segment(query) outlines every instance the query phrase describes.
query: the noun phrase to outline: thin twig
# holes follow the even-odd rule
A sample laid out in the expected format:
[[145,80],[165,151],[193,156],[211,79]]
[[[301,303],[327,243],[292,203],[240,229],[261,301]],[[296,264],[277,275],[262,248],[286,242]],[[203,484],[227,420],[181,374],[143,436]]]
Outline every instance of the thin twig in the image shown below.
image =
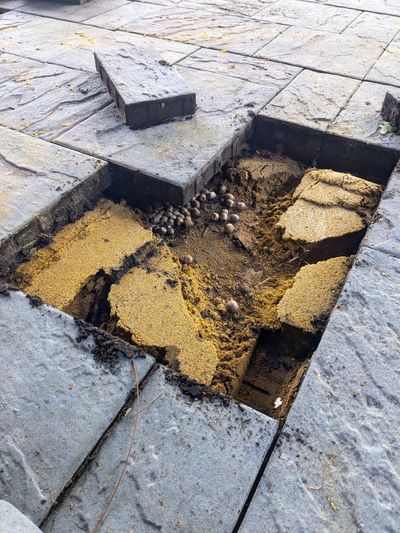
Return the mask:
[[[117,491],[124,477],[133,446],[138,423],[138,419],[140,411],[139,409],[134,413],[134,420],[130,442],[127,454],[120,473],[116,483],[112,492],[103,511],[99,517],[94,528],[93,533],[97,533],[100,529],[108,512],[113,501]],[[140,397],[139,382],[135,362],[132,358],[132,365],[135,379],[136,387],[136,401],[139,408],[140,403]]]
[[[140,414],[153,404],[154,402],[164,394],[164,390],[157,395],[150,401],[138,410],[134,412],[135,416],[137,414]],[[125,417],[130,413],[132,409],[131,408],[126,412]]]

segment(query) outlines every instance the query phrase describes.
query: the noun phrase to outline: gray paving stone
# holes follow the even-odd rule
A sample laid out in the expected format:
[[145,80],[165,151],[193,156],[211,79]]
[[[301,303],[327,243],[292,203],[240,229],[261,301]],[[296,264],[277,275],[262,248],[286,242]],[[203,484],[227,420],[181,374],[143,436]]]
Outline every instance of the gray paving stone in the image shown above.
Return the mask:
[[131,1],[124,5],[113,9],[103,14],[87,19],[86,23],[103,28],[112,29],[118,29],[123,25],[136,20],[141,19],[147,15],[151,17],[153,14],[157,13],[160,7],[151,3],[139,3]]
[[386,188],[374,217],[373,221],[364,239],[364,245],[394,256],[400,259],[400,163],[393,172]]
[[27,1],[25,0],[1,0],[0,4],[0,8],[9,9],[7,10],[12,10],[17,8],[24,4]]
[[[98,76],[55,65],[39,63],[34,67],[21,71],[20,64],[16,61],[14,76],[0,85],[0,124],[44,139],[53,139],[102,108],[111,103],[111,99]],[[5,64],[10,72],[12,66],[9,62]],[[3,58],[1,55],[0,60],[0,66]]]
[[265,58],[335,74],[343,75],[362,79],[369,71],[383,51],[383,44],[371,39],[364,39],[354,36],[292,27],[259,51],[256,56]]
[[320,30],[338,33],[340,33],[361,13],[355,10],[345,9],[326,5],[306,3],[300,0],[279,0],[257,13],[255,18],[264,20],[268,22],[272,22]]
[[400,6],[397,0],[310,0],[313,2],[317,2],[325,4],[356,9],[378,13],[400,16]]
[[385,85],[367,82],[363,82],[356,91],[350,100],[331,125],[328,130],[329,132],[363,141],[367,143],[387,147],[400,152],[400,136],[393,134],[384,134],[379,133],[379,126],[382,122],[381,109],[387,91],[389,91],[395,96],[400,97],[400,89]]
[[57,138],[57,142],[90,154],[95,154],[138,173],[138,187],[144,194],[150,188],[153,196],[167,200],[166,196],[170,195],[170,201],[179,202],[193,194],[200,187],[226,162],[235,154],[246,137],[253,115],[276,94],[277,89],[221,75],[179,66],[178,71],[197,94],[198,110],[192,119],[177,121],[143,130],[130,131],[123,122],[115,107],[111,105]]
[[257,533],[285,531],[308,532],[328,531],[332,532],[397,531],[400,519],[398,500],[400,485],[398,428],[400,421],[400,367],[398,354],[400,349],[398,318],[400,311],[400,260],[373,250],[364,249],[358,257],[320,343],[258,488],[247,512],[240,533]]
[[246,55],[252,55],[285,30],[287,26],[260,21],[221,13],[175,7],[161,8],[157,11],[122,26],[122,30],[193,44],[210,48],[214,48]]
[[43,61],[47,61],[64,52],[82,46],[103,34],[104,30],[90,26],[26,14],[15,11],[10,11],[0,16],[0,50],[13,53],[26,57]]
[[40,533],[40,530],[24,515],[13,506],[6,501],[0,500],[0,530],[4,533]]
[[134,445],[125,476],[103,525],[104,531],[139,531],[144,533],[152,531],[219,532],[231,532],[277,428],[277,422],[246,407],[240,406],[226,398],[208,394],[202,387],[185,382],[170,371],[160,368],[145,382],[139,405],[135,404],[131,416],[124,418],[107,440],[96,459],[75,486],[62,505],[52,516],[44,528],[46,532],[68,533],[79,529],[92,530],[98,516],[104,507],[120,470],[128,445],[133,423],[133,414],[140,405],[149,405],[139,416]]
[[[107,344],[110,338],[99,332],[83,329],[76,324],[73,318],[45,305],[39,305],[21,293],[13,291],[0,295],[0,363],[2,379],[0,422],[0,460],[2,475],[0,486],[0,497],[13,504],[37,524],[41,522],[58,496],[83,462],[124,405],[131,391],[135,388],[131,363],[124,353],[134,355],[132,349],[120,341],[120,345]],[[139,380],[144,377],[154,361],[148,356],[135,360]]]
[[400,88],[400,42],[389,46],[378,60],[366,77],[367,80],[379,82],[379,83],[390,84]]
[[158,51],[149,46],[128,45],[116,51],[107,51],[95,52],[95,59],[96,67],[103,81],[113,98],[126,123],[133,129],[159,124],[180,117],[194,114],[196,110],[196,96],[176,70],[162,58]]
[[116,31],[107,31],[97,38],[91,40],[84,45],[61,54],[51,59],[52,63],[58,64],[72,68],[79,69],[91,72],[96,72],[93,52],[105,49],[110,50],[118,50],[122,47],[130,45],[136,45],[143,46],[148,45],[152,46],[159,51],[163,58],[171,64],[175,63],[199,48],[197,46],[149,37],[115,30]]
[[6,81],[22,74],[29,69],[40,65],[39,62],[10,54],[0,52],[0,63],[1,67],[0,72],[0,85]]
[[78,2],[73,3],[63,2],[59,2],[52,0],[34,0],[26,2],[16,10],[22,12],[76,22],[80,22],[107,12],[112,9],[128,3],[130,0],[91,0],[81,4]]
[[343,32],[345,34],[357,36],[363,38],[374,39],[383,43],[387,46],[390,42],[400,30],[400,17],[364,12],[357,17]]
[[1,174],[0,195],[1,199],[0,220],[0,269],[3,276],[17,257],[22,258],[21,254],[27,253],[41,236],[45,236],[69,220],[81,214],[83,210],[96,200],[104,188],[109,185],[110,179],[105,169],[106,163],[71,150],[4,128],[0,126],[0,170]]
[[360,82],[357,80],[329,74],[325,74],[307,70],[303,70],[296,78],[273,99],[260,113],[259,115],[325,131],[336,116],[352,95],[357,88]]
[[179,62],[180,65],[225,75],[260,84],[268,85],[279,90],[286,86],[301,70],[301,68],[283,64],[221,51],[201,48],[184,59]]
[[249,16],[254,15],[257,13],[267,5],[276,1],[277,0],[182,0],[178,3],[180,7],[187,7],[201,9],[206,9],[209,11],[215,11],[237,15],[242,15]]

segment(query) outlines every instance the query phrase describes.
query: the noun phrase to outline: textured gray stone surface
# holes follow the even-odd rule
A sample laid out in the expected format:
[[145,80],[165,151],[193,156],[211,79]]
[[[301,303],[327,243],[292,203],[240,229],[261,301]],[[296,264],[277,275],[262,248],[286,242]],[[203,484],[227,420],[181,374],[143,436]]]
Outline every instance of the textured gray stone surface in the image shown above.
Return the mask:
[[124,30],[147,35],[214,48],[247,55],[252,55],[286,29],[285,25],[275,24],[227,14],[182,8],[178,7],[161,8],[156,12],[151,13],[122,26]]
[[98,198],[101,192],[109,183],[109,178],[105,170],[105,163],[101,161],[50,143],[4,128],[0,126],[0,170],[1,174],[0,195],[1,199],[0,218],[0,267],[4,276],[6,270],[21,253],[27,253],[39,238],[46,235],[67,222],[70,218],[82,213],[85,208]]
[[345,9],[317,3],[314,4],[306,3],[300,0],[279,0],[274,2],[264,9],[258,12],[255,18],[277,23],[286,24],[293,26],[299,26],[303,28],[307,28],[340,33],[361,13],[355,10]]
[[380,251],[394,256],[400,258],[400,165],[399,163],[393,172],[381,200],[372,223],[364,239],[365,245]]
[[379,126],[384,119],[381,115],[381,109],[387,91],[390,91],[395,97],[400,97],[400,88],[368,82],[362,82],[359,87],[340,113],[329,127],[328,131],[339,135],[360,140],[369,143],[394,149],[400,151],[400,136],[393,134],[386,134],[384,135],[379,132]]
[[317,68],[321,71],[363,79],[384,50],[382,44],[372,39],[363,39],[359,37],[294,27],[290,28],[258,52],[257,56],[308,68]]
[[[125,403],[131,390],[135,388],[131,363],[122,351],[131,349],[126,346],[115,347],[111,364],[102,337],[79,328],[71,317],[45,305],[38,306],[22,293],[12,291],[0,296],[0,372],[2,376],[0,422],[0,463],[2,474],[0,484],[0,498],[5,499],[14,505],[35,522],[39,523]],[[135,358],[139,379],[143,378],[153,364],[150,357]]]
[[68,533],[82,529],[88,531],[92,529],[110,494],[126,454],[131,434],[134,414],[141,405],[148,406],[140,413],[133,448],[125,476],[104,523],[104,531],[149,531],[219,532],[231,532],[277,429],[277,422],[246,407],[242,407],[227,398],[201,393],[201,387],[179,386],[179,380],[172,372],[160,368],[145,382],[139,405],[135,404],[129,417],[124,418],[104,444],[95,461],[76,484],[59,509],[55,511],[44,528],[46,532]]
[[103,28],[111,29],[112,30],[117,29],[123,25],[136,20],[141,19],[147,15],[150,16],[158,11],[159,7],[151,3],[140,3],[129,1],[127,4],[113,9],[103,14],[87,19],[86,23]]
[[12,505],[6,501],[0,500],[0,531],[4,533],[40,533],[40,530],[24,515],[17,509]]
[[400,87],[400,41],[399,41],[389,46],[378,60],[369,73],[367,77],[368,80],[386,84],[391,84]]
[[400,420],[400,342],[398,317],[400,313],[400,259],[365,248],[358,257],[308,371],[259,486],[248,510],[240,532],[262,533],[272,531],[320,532],[397,531],[400,519],[398,496],[400,489],[400,449],[398,435]]
[[9,54],[5,53],[0,53],[0,89],[1,91],[1,86],[4,82],[13,78],[21,75],[29,69],[33,67],[36,67],[40,64],[36,61],[32,60]]
[[277,63],[261,59],[215,50],[201,48],[179,62],[179,65],[204,70],[237,78],[247,81],[251,81],[255,83],[267,85],[278,91],[285,87],[301,70],[299,67]]
[[391,41],[400,30],[400,18],[398,17],[373,13],[364,12],[357,17],[342,33],[370,39],[374,39],[383,43],[386,45]]
[[95,61],[97,70],[113,98],[126,123],[133,129],[145,127],[165,122],[174,118],[194,114],[196,110],[196,96],[176,70],[162,58],[160,54],[151,46],[134,46],[123,46],[119,50],[95,52]]
[[320,3],[356,9],[360,9],[373,12],[400,16],[400,6],[397,0],[310,0],[313,2],[315,1]]
[[[21,71],[20,65],[16,63],[13,77],[0,85],[0,124],[40,138],[51,140],[102,108],[111,103],[111,99],[103,85],[96,75],[70,69],[61,66],[39,63],[35,66]],[[11,73],[11,64],[7,63],[7,70]],[[3,60],[4,54],[0,58],[0,68]],[[51,87],[48,86],[51,79]]]
[[276,1],[277,0],[177,0],[175,4],[179,4],[179,7],[189,7],[193,9],[205,9],[211,12],[214,11],[236,15],[242,15],[247,16],[254,15],[267,5]]
[[288,85],[261,111],[260,115],[325,131],[361,83],[357,80],[334,75],[315,72],[308,70],[304,70]]
[[128,3],[129,0],[91,0],[84,3],[75,5],[64,0],[60,1],[48,0],[32,0],[26,2],[21,6],[17,10],[22,12],[76,22],[80,22],[107,12],[112,9]]
[[149,180],[140,183],[140,188],[151,186],[153,195],[175,195],[169,201],[182,201],[182,194],[187,198],[218,170],[226,162],[236,153],[252,121],[252,116],[276,94],[277,88],[198,70],[183,67],[177,69],[197,95],[198,110],[191,120],[181,120],[147,129],[133,131],[126,127],[114,106],[106,108],[59,137],[57,141],[70,147],[103,157],[168,186],[164,190]]

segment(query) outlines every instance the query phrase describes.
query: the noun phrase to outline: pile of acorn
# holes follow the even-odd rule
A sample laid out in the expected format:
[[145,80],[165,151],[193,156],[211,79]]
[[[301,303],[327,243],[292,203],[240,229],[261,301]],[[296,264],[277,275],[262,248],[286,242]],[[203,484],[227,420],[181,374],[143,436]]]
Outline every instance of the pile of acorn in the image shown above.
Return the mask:
[[219,203],[225,207],[221,209],[212,209],[209,218],[209,222],[219,223],[223,223],[226,233],[232,235],[235,230],[235,223],[239,222],[241,216],[237,213],[232,213],[231,209],[240,212],[245,210],[246,206],[244,202],[236,202],[235,197],[227,191],[226,185],[221,185],[218,194],[214,192],[204,188],[189,202],[185,206],[177,207],[168,204],[164,207],[155,210],[151,216],[152,228],[153,232],[162,236],[174,236],[177,230],[183,230],[192,228],[195,224],[195,220],[202,216],[202,211],[204,211],[214,203]]

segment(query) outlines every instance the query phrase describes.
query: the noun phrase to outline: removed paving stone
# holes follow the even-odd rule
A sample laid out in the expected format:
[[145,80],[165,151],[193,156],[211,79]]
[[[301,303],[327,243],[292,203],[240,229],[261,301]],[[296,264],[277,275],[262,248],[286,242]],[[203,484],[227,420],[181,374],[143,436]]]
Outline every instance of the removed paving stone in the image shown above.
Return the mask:
[[0,373],[2,377],[0,423],[0,498],[9,501],[36,523],[40,524],[60,494],[125,404],[136,383],[131,360],[135,361],[138,382],[142,380],[154,363],[150,356],[139,356],[132,347],[91,326],[76,323],[73,318],[19,292],[10,290],[0,293]]
[[293,286],[287,290],[278,305],[278,315],[281,322],[310,333],[316,333],[322,330],[338,297],[352,263],[352,257],[337,257],[302,267],[294,278]]
[[5,501],[0,500],[0,531],[4,533],[41,533],[40,531],[28,518],[12,505]]
[[312,169],[305,174],[293,195],[295,202],[280,218],[277,225],[283,230],[283,238],[313,245],[317,245],[328,239],[336,239],[357,234],[365,230],[371,220],[373,212],[378,202],[382,190],[381,186],[354,176],[329,170],[322,170]]
[[132,129],[141,128],[162,123],[177,117],[192,115],[196,110],[196,97],[194,92],[190,90],[186,83],[178,73],[155,49],[150,46],[143,47],[127,45],[119,50],[102,51],[94,53],[97,70],[115,101],[119,110],[127,123]]
[[135,403],[130,414],[122,419],[104,443],[96,457],[43,527],[46,533],[70,533],[74,531],[93,531],[97,520],[105,507],[121,470],[131,436],[136,412],[146,406],[139,414],[138,423],[126,472],[103,523],[102,531],[127,532],[132,530],[145,533],[155,531],[211,532],[230,533],[233,529],[277,429],[277,423],[265,416],[185,379],[168,369],[158,368],[144,383],[139,402]]
[[62,310],[86,319],[97,292],[101,292],[105,279],[111,279],[114,271],[118,271],[127,260],[153,239],[152,233],[141,225],[130,209],[106,200],[101,200],[94,210],[88,212],[75,223],[64,227],[60,232],[56,234],[48,247],[38,250],[33,260],[20,266],[18,272],[21,281],[19,286],[27,292],[39,297],[47,303]]

